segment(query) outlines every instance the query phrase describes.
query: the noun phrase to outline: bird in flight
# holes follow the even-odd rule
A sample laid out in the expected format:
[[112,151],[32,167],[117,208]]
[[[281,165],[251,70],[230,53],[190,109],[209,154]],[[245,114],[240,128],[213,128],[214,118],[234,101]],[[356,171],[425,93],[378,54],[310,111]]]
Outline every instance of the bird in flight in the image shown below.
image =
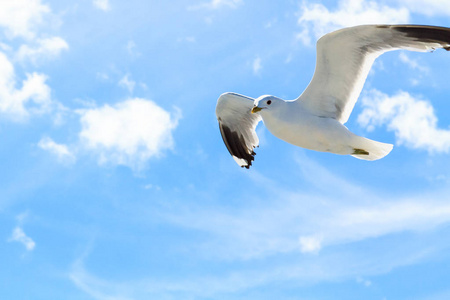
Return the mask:
[[291,144],[312,150],[352,156],[365,160],[376,160],[384,157],[392,150],[393,145],[374,141],[357,135],[348,130],[345,125],[360,94],[368,74],[375,59],[385,52],[401,49],[424,52],[441,48],[450,51],[450,28],[433,26],[411,25],[362,25],[342,29],[329,33],[320,38],[317,43],[316,68],[312,79],[305,91],[296,100],[285,100],[269,95],[264,95],[255,99],[235,93],[223,93],[217,101],[216,113],[222,137],[229,152],[239,165],[248,169],[252,164],[259,141],[255,130],[257,125],[261,120],[273,135]]

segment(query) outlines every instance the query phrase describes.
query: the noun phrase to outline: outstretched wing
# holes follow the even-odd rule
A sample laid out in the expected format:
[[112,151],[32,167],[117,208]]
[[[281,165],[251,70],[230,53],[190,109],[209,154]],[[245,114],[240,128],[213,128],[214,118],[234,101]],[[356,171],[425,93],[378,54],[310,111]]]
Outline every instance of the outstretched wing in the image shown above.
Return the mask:
[[235,160],[240,166],[248,169],[251,165],[254,158],[255,153],[253,149],[258,146],[259,140],[256,134],[255,129],[261,118],[258,114],[252,114],[251,110],[253,107],[254,99],[241,95],[233,93],[225,93],[219,97],[216,108],[216,114],[219,124],[221,134],[224,142],[228,150]]
[[313,78],[306,90],[297,100],[301,101],[303,106],[307,108],[316,115],[334,118],[344,124],[348,119],[358,98],[374,60],[381,54],[391,50],[404,49],[423,52],[443,48],[450,51],[450,28],[430,26],[412,25],[363,25],[339,30],[325,35],[317,43],[317,53],[316,68]]

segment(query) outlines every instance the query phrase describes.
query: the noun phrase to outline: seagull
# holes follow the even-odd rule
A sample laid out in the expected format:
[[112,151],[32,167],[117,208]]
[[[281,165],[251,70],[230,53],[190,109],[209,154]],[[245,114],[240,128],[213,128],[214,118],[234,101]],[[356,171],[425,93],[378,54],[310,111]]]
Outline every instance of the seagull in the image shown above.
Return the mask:
[[237,164],[248,169],[252,164],[255,155],[254,148],[259,147],[259,140],[255,130],[261,119],[270,133],[284,141],[299,147],[317,151],[353,156],[359,159],[372,161],[382,158],[392,151],[393,145],[374,141],[357,135],[348,130],[345,125],[362,90],[365,81],[373,63],[377,57],[386,52],[401,49],[422,52],[433,51],[440,48],[450,51],[450,28],[433,26],[413,25],[361,25],[342,29],[326,34],[319,39],[316,46],[317,55],[314,76],[306,89],[296,100],[286,100],[270,95],[264,95],[255,99],[235,93],[224,93],[217,99],[216,114],[224,143]]

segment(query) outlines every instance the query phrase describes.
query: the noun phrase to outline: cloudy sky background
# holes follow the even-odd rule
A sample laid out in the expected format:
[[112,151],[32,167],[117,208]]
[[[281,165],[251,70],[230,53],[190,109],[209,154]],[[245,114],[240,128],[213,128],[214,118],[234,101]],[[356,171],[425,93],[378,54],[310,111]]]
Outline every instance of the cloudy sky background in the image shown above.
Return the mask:
[[214,111],[219,94],[229,91],[255,97],[267,93],[294,100],[310,82],[315,66],[315,40],[329,31],[348,26],[371,23],[409,23],[450,26],[450,7],[447,0],[407,0],[385,1],[353,0],[325,1],[177,0],[173,1],[111,0],[51,1],[44,0],[0,0],[0,130],[2,166],[0,173],[0,294],[6,299],[69,299],[122,300],[157,299],[448,299],[450,270],[450,142],[449,83],[450,54],[443,50],[432,53],[391,52],[382,56],[375,63],[347,126],[355,133],[396,145],[390,155],[376,163],[295,148],[273,137],[262,125],[257,130],[261,143],[252,169],[240,169],[229,155],[221,139]]

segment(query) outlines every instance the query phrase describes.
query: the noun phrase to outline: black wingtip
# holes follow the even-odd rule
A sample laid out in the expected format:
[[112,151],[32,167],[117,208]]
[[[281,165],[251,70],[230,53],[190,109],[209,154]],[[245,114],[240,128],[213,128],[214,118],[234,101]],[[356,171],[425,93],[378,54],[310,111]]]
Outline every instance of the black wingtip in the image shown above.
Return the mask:
[[391,29],[404,33],[408,37],[413,38],[419,41],[437,43],[441,44],[444,49],[448,51],[450,50],[450,28],[444,27],[435,26],[419,25],[393,25]]
[[227,126],[219,121],[219,126],[223,140],[230,154],[235,157],[246,161],[247,165],[242,165],[247,169],[249,169],[256,154],[253,150],[250,154],[245,144],[244,138],[237,133],[238,132],[233,131]]

